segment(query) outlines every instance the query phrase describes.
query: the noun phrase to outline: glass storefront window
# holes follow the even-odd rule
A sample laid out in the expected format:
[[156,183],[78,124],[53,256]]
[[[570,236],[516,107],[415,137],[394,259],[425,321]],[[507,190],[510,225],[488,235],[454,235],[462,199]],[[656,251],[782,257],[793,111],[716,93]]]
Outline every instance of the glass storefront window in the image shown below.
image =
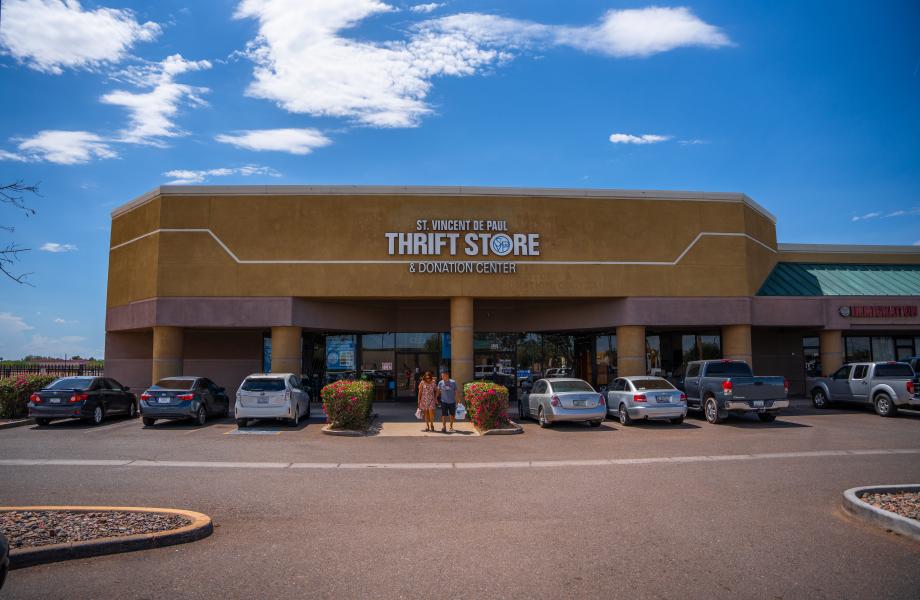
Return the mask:
[[597,385],[609,385],[617,376],[617,348],[615,335],[597,335],[595,342]]
[[894,338],[887,336],[885,337],[871,337],[872,355],[872,360],[877,361],[895,361],[895,351]]
[[845,362],[866,362],[872,359],[871,354],[870,337],[845,337]]
[[805,377],[819,377],[822,375],[820,359],[820,341],[818,337],[805,337],[803,340],[803,356],[805,372]]
[[416,350],[426,352],[433,352],[440,353],[440,334],[432,333],[396,333],[396,348],[406,350]]
[[385,334],[368,334],[362,335],[362,348],[365,350],[370,350],[391,349],[395,347],[395,335],[391,333]]
[[659,335],[646,336],[646,350],[647,368],[646,373],[654,375],[661,375],[661,343]]

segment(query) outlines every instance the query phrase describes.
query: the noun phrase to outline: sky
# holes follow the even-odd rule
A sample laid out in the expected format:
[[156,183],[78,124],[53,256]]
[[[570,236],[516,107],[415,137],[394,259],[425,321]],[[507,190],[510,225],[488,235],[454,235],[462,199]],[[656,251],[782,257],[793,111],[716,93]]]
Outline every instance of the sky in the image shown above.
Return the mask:
[[0,242],[30,249],[10,269],[29,274],[27,286],[0,279],[0,357],[10,359],[28,354],[102,356],[110,215],[114,208],[162,184],[368,184],[620,188],[744,192],[776,215],[779,242],[920,245],[920,6],[912,0],[872,3],[845,1],[700,2],[671,4],[606,1],[449,1],[423,4],[398,0],[163,0],[151,1],[3,0],[0,16],[0,182],[39,183],[41,196],[26,196],[34,216],[0,203]]

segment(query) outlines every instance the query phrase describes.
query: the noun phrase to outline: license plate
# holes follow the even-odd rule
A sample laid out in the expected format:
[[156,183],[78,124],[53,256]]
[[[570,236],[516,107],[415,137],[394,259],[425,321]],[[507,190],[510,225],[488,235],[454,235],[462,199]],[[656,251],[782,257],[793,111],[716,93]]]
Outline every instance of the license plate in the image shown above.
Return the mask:
[[157,402],[160,404],[166,404],[170,403],[170,398],[166,397],[161,397],[157,399]]
[[759,408],[764,406],[764,402],[761,400],[757,400],[759,401],[752,401],[752,406],[756,408]]
[[657,395],[657,402],[662,403],[669,403],[671,399],[670,395],[668,394]]
[[258,398],[257,401],[258,404],[268,404],[269,401],[268,398]]
[[51,398],[50,401],[51,403],[58,404],[62,401],[61,400],[60,398]]
[[572,403],[577,407],[583,407],[586,405],[586,401],[584,400],[576,400]]

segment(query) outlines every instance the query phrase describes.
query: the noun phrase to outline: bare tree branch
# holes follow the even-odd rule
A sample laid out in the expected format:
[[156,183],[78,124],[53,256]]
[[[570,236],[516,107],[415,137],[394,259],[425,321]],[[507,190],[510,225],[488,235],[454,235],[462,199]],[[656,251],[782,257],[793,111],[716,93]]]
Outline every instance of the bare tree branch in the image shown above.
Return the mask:
[[[39,184],[31,185],[25,184],[21,179],[7,184],[0,184],[0,204],[7,204],[25,213],[27,217],[37,214],[35,210],[27,205],[24,199],[25,194],[33,194],[40,197]],[[0,251],[0,272],[18,284],[33,285],[25,279],[32,273],[14,273],[13,266],[20,258],[20,254],[31,249],[21,247],[14,243],[10,243]],[[11,225],[0,225],[0,229],[13,233],[16,228]]]

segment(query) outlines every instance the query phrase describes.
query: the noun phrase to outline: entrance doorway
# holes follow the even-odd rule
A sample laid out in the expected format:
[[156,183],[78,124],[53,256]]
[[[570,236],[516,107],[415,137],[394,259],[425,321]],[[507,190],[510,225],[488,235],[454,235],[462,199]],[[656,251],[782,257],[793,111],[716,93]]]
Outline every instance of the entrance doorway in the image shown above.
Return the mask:
[[417,384],[421,377],[426,371],[430,371],[437,377],[438,373],[439,357],[438,353],[422,352],[397,352],[395,369],[397,370],[397,398],[403,400],[409,400],[417,398]]

